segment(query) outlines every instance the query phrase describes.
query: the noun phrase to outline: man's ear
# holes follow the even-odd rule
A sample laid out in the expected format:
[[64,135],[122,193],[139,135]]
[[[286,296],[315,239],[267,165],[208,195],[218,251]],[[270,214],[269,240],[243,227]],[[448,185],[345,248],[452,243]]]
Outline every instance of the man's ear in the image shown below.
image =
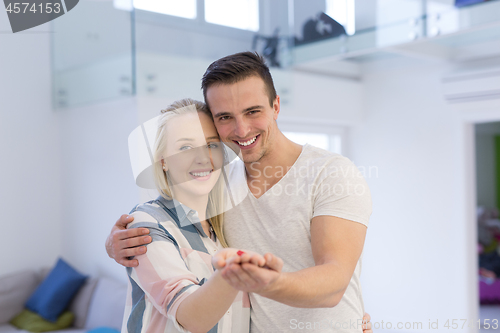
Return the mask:
[[277,95],[275,101],[273,103],[273,108],[274,112],[273,119],[276,120],[277,120],[280,110],[280,97],[281,96]]

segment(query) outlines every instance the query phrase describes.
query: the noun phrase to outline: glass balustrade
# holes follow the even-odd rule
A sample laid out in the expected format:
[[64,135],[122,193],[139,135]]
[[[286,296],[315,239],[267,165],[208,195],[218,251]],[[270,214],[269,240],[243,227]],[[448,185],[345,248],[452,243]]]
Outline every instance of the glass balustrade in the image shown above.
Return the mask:
[[[259,28],[258,32],[218,24],[205,20],[205,0],[196,0],[196,17],[190,14],[189,18],[134,8],[131,0],[103,1],[82,1],[74,10],[52,22],[53,98],[55,108],[64,108],[132,96],[139,97],[140,118],[149,119],[157,112],[159,107],[179,98],[189,97],[203,99],[200,87],[202,74],[213,60],[240,51],[255,50],[265,55],[271,68],[277,89],[283,104],[293,104],[293,68],[325,58],[359,60],[381,58],[398,52],[413,51],[418,47],[450,50],[473,44],[500,41],[500,0],[494,0],[457,8],[451,0],[346,0],[344,5],[332,5],[333,1],[317,0],[278,0],[258,2]],[[319,33],[333,31],[328,20],[322,22],[321,12],[331,12],[332,8],[343,8],[350,11],[338,17],[349,21],[349,33],[329,38],[311,38],[311,27]]]
[[53,101],[54,107],[59,108],[82,105],[92,102],[98,102],[135,94],[132,27],[133,27],[132,13],[129,11],[117,10],[111,1],[80,1],[75,9],[52,22],[52,61],[53,83]]
[[[385,51],[393,52],[395,47],[403,46],[397,51],[404,51],[406,46],[415,51],[412,45],[427,42],[431,45],[447,47],[449,52],[453,52],[453,48],[484,42],[500,40],[500,1],[496,0],[481,2],[457,8],[454,1],[434,0],[382,0],[374,1],[370,4],[365,1],[359,0],[359,7],[365,11],[360,15],[365,23],[361,22],[354,35],[344,35],[334,38],[330,38],[308,44],[296,45],[293,51],[293,60],[294,64],[306,63],[327,57],[338,60],[343,59],[361,60],[365,58],[376,58],[384,55]],[[425,44],[421,44],[425,54],[429,48]],[[361,5],[372,6],[372,10],[368,11]]]

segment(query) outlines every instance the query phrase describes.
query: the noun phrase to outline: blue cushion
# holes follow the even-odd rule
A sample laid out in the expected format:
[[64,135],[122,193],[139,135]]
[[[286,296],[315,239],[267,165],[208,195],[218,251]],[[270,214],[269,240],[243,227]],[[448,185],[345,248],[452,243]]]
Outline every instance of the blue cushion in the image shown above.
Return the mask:
[[27,301],[26,308],[38,314],[45,319],[49,321],[56,322],[59,316],[68,306],[71,301],[85,281],[87,277],[81,274],[74,269],[62,259],[59,259],[55,266],[42,283],[38,287]]
[[99,327],[88,331],[86,332],[88,333],[119,333],[121,332],[113,328],[105,327]]

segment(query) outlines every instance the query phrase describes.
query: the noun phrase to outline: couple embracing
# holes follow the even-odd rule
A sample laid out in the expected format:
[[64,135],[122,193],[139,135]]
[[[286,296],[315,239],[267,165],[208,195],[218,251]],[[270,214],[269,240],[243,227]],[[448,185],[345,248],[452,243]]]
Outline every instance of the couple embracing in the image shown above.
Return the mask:
[[[122,332],[134,333],[145,332],[371,332],[369,317],[364,311],[360,281],[361,257],[372,204],[368,186],[352,162],[342,156],[308,145],[301,146],[287,139],[278,128],[276,121],[280,112],[280,99],[276,93],[269,69],[259,55],[248,51],[219,59],[209,66],[202,79],[202,87],[205,103],[187,99],[177,101],[161,112],[154,146],[152,150],[155,183],[160,195],[156,200],[136,206],[129,215],[123,215],[116,223],[106,242],[108,255],[127,268],[130,284]],[[235,183],[248,194],[239,202],[231,202],[229,210],[225,190]],[[230,161],[225,146],[239,155],[241,160]]]

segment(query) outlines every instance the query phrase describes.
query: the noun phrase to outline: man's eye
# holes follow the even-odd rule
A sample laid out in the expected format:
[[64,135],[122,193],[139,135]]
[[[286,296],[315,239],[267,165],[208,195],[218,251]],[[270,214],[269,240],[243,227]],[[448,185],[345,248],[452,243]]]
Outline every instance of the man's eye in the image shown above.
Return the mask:
[[222,116],[218,119],[221,120],[228,120],[229,118],[229,116]]
[[214,149],[219,147],[219,144],[215,143],[212,143],[208,145],[209,148]]
[[250,111],[247,113],[251,115],[260,112],[257,110],[251,110],[253,111]]

